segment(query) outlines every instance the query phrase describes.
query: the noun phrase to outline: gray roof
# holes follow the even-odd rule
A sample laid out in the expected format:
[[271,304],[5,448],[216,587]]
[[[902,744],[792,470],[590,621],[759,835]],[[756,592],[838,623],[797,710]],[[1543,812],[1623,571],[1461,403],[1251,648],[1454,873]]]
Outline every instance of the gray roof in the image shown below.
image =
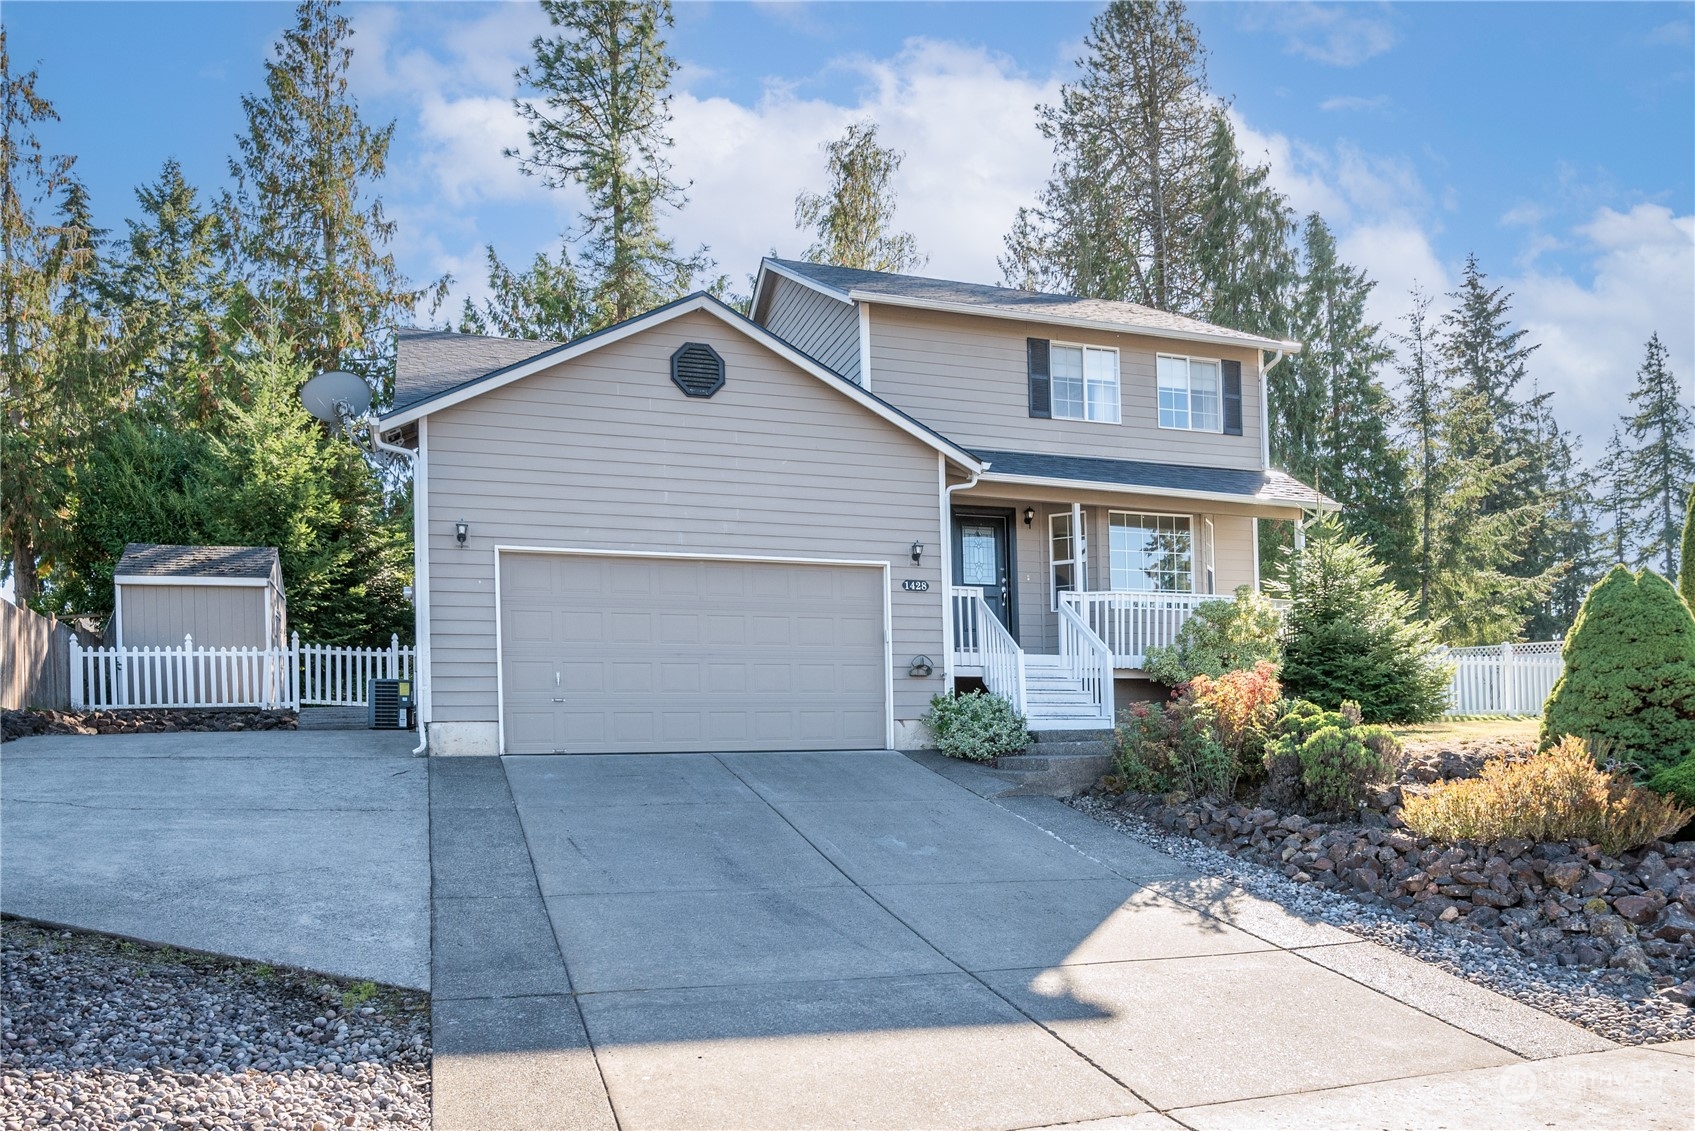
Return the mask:
[[505,338],[406,328],[397,332],[397,356],[394,401],[388,411],[402,409],[489,373],[530,359],[562,344],[550,341]]
[[1104,486],[1143,488],[1153,491],[1181,491],[1240,497],[1243,501],[1333,509],[1339,504],[1283,472],[1275,470],[1246,470],[1036,453],[977,450],[972,453],[990,465],[987,476],[1006,475],[1070,482],[1100,483]]
[[1042,321],[1085,322],[1123,331],[1175,334],[1270,348],[1287,348],[1295,344],[1234,330],[1134,303],[1072,296],[773,258],[768,262],[843,294],[862,294],[874,301],[880,295],[907,303],[944,308],[975,307],[991,313]]
[[271,547],[193,546],[131,543],[126,545],[115,571],[116,575],[130,575],[164,577],[269,579],[278,563],[278,550]]

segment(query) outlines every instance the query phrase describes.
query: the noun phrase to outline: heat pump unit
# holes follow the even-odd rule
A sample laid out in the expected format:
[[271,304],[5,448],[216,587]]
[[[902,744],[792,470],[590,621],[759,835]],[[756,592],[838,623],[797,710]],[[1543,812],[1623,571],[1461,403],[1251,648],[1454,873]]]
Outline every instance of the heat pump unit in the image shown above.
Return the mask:
[[371,679],[368,686],[369,727],[373,729],[411,729],[413,705],[412,680],[394,679]]

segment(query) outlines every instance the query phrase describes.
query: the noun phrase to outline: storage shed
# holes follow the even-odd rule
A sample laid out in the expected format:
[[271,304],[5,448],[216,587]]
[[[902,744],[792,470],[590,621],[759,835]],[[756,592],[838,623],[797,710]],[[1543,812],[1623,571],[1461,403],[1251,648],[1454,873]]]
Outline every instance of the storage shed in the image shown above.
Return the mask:
[[271,547],[188,546],[128,543],[114,574],[113,642],[120,648],[181,646],[185,635],[192,635],[196,646],[272,648],[286,645],[286,604],[278,551]]

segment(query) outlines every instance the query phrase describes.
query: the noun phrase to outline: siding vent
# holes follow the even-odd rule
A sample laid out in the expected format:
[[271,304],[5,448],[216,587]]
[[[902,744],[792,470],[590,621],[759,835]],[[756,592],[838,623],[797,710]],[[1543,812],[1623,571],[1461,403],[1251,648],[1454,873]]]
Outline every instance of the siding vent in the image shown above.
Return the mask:
[[680,346],[671,356],[671,379],[687,396],[704,398],[711,397],[725,385],[724,362],[710,344],[691,342]]

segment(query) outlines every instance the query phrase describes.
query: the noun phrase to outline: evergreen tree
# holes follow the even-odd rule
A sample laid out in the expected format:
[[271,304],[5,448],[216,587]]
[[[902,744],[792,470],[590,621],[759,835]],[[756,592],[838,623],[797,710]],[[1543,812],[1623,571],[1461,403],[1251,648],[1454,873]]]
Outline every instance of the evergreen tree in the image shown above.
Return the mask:
[[[0,28],[0,296],[0,413],[0,556],[20,602],[39,604],[43,578],[52,576],[65,539],[64,509],[79,458],[113,405],[113,393],[101,358],[109,330],[99,304],[99,232],[92,223],[87,194],[72,174],[73,158],[44,153],[36,128],[58,118],[50,102],[37,91],[37,72],[14,73],[4,26]],[[45,205],[54,212],[46,221],[37,212]]]
[[877,124],[870,121],[851,124],[842,137],[824,146],[831,185],[825,194],[802,191],[796,198],[796,228],[815,230],[818,239],[803,255],[810,261],[860,269],[901,273],[921,268],[927,259],[918,252],[915,239],[910,233],[892,231],[895,204],[892,180],[904,160],[904,153],[877,145]]
[[1596,503],[1608,520],[1606,539],[1609,565],[1626,565],[1635,560],[1636,522],[1631,508],[1630,453],[1625,446],[1620,429],[1615,426],[1596,472],[1595,481],[1601,492]]
[[1427,620],[1431,618],[1432,550],[1437,511],[1441,499],[1437,465],[1442,455],[1440,425],[1445,390],[1434,354],[1435,346],[1430,318],[1431,301],[1428,295],[1415,287],[1404,333],[1396,335],[1401,347],[1398,366],[1405,392],[1402,413],[1408,437],[1409,479],[1408,499],[1414,513],[1414,552],[1400,562],[1390,562],[1390,573],[1403,587],[1417,594],[1419,617]]
[[1682,538],[1680,568],[1678,579],[1680,593],[1693,612],[1695,612],[1695,485],[1691,486],[1688,498]]
[[489,334],[503,337],[568,342],[593,328],[593,305],[570,258],[569,249],[562,247],[556,260],[539,251],[527,271],[515,272],[502,262],[491,245],[486,248],[491,295],[479,305],[465,299],[459,326],[460,333]]
[[1634,512],[1643,534],[1641,565],[1658,558],[1666,578],[1678,576],[1678,509],[1695,479],[1695,415],[1685,403],[1677,380],[1667,364],[1668,353],[1656,334],[1650,337],[1635,389],[1628,396],[1636,411],[1624,420],[1631,443],[1628,466],[1626,505]]
[[585,248],[578,261],[592,279],[596,326],[621,321],[687,292],[695,275],[711,264],[703,249],[692,256],[681,256],[659,228],[660,209],[684,206],[684,186],[673,180],[666,152],[671,146],[668,85],[678,65],[668,52],[662,32],[673,24],[669,0],[541,0],[556,34],[534,39],[535,62],[520,67],[515,76],[526,96],[514,101],[518,113],[528,123],[527,150],[506,152],[520,159],[522,171],[555,188],[581,186],[588,198],[578,234]]
[[1547,503],[1533,529],[1530,553],[1531,561],[1540,561],[1556,571],[1546,598],[1534,608],[1523,632],[1531,641],[1559,638],[1570,630],[1586,594],[1612,563],[1606,559],[1605,542],[1598,527],[1592,495],[1593,475],[1582,468],[1579,459],[1580,440],[1554,426],[1550,414],[1547,426],[1551,439],[1547,445]]
[[[367,126],[348,87],[352,29],[333,0],[304,0],[266,65],[265,93],[242,98],[247,124],[229,168],[237,186],[224,203],[230,243],[244,264],[249,295],[244,317],[251,323],[274,324],[277,337],[291,342],[300,360],[311,370],[350,366],[380,377],[388,367],[375,334],[415,308],[425,292],[410,289],[387,249],[395,229],[370,187],[385,174],[394,125]],[[434,286],[438,297],[447,280]]]
[[1172,0],[1114,0],[1093,20],[1079,64],[1083,77],[1063,87],[1058,105],[1039,107],[1040,129],[1055,145],[1055,167],[1034,208],[1020,209],[999,264],[1009,284],[1106,299],[1132,301],[1165,310],[1202,314],[1206,305],[1196,249],[1206,207],[1208,145],[1217,106],[1206,90],[1204,49],[1182,3]]
[[232,294],[221,246],[222,236],[219,214],[201,208],[194,188],[187,182],[176,159],[166,160],[158,180],[135,190],[143,218],[127,221],[128,231],[108,276],[107,291],[121,331],[112,360],[142,403],[172,418],[203,425],[235,390],[227,387],[228,368],[221,357],[234,330],[227,324]]
[[1286,200],[1268,184],[1269,166],[1246,167],[1227,116],[1220,110],[1215,114],[1206,150],[1206,205],[1197,246],[1197,265],[1207,302],[1204,318],[1215,324],[1279,339],[1289,338],[1292,332],[1292,306],[1299,276],[1298,261],[1292,244],[1298,227]]
[[1294,314],[1296,335],[1303,349],[1273,372],[1270,392],[1274,462],[1343,504],[1343,526],[1368,539],[1384,562],[1403,559],[1407,549],[1405,459],[1390,435],[1393,407],[1378,374],[1393,355],[1378,326],[1365,318],[1365,302],[1374,284],[1361,271],[1338,260],[1333,234],[1316,213],[1304,223],[1304,262]]

